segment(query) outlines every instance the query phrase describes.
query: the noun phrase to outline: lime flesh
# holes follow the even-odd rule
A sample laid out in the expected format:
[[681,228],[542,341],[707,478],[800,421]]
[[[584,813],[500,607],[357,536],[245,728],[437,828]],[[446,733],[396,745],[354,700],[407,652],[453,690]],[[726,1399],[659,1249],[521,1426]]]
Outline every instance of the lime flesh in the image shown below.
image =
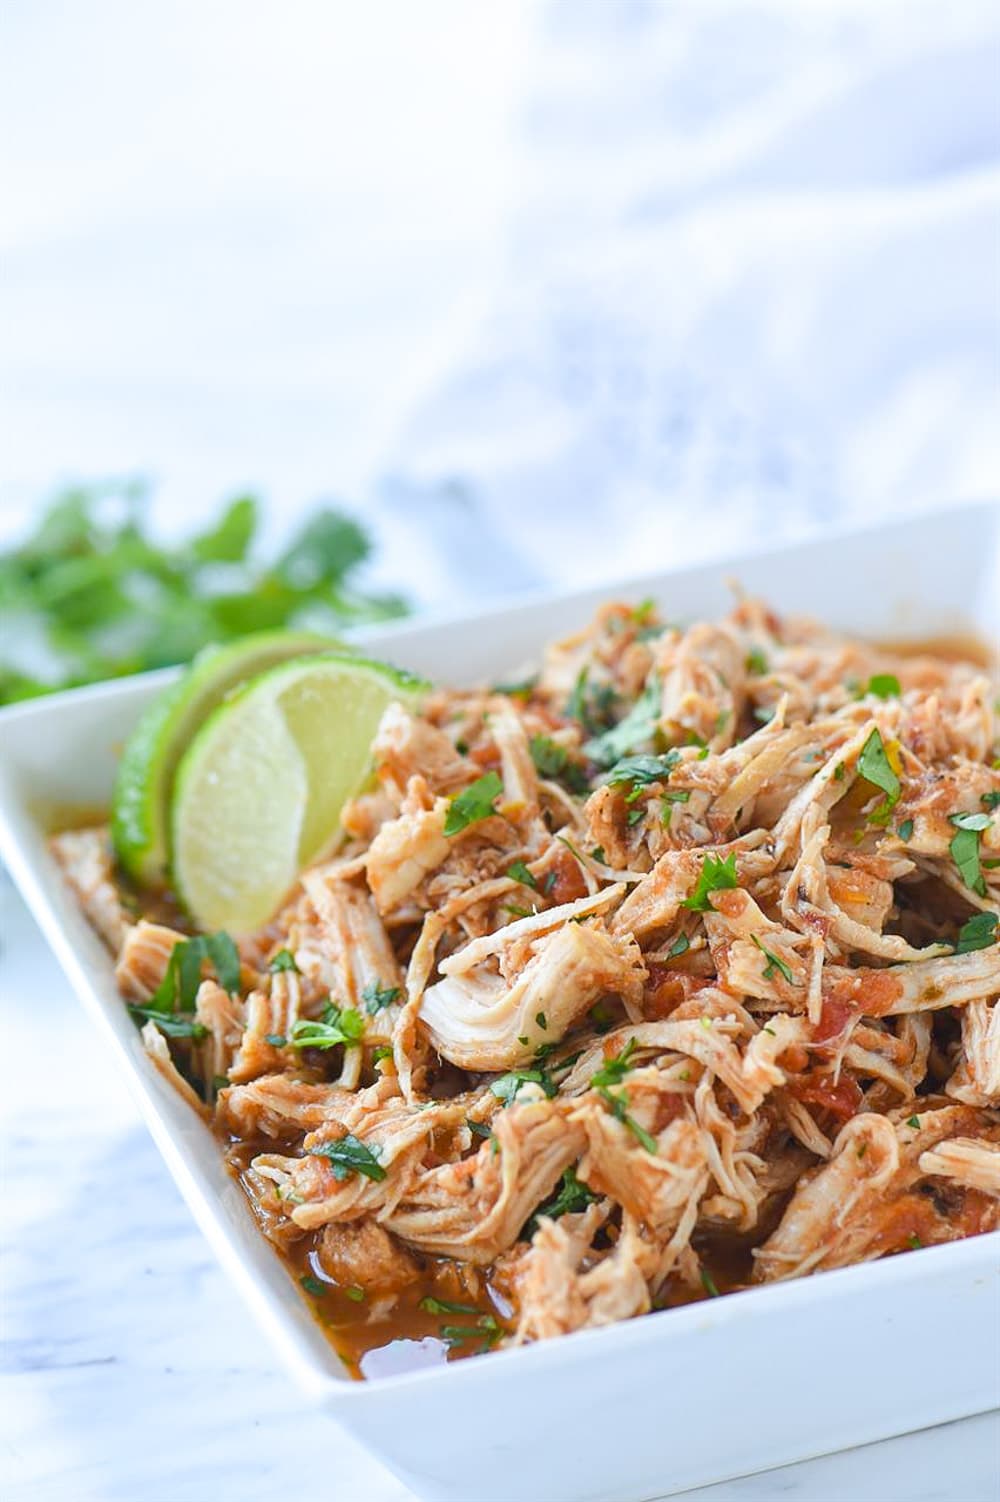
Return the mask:
[[113,843],[121,867],[144,886],[162,885],[167,878],[169,807],[175,773],[182,754],[202,723],[230,692],[259,673],[289,659],[339,647],[337,642],[306,632],[274,631],[256,633],[225,646],[209,647],[199,653],[183,676],[150,705],[126,743],[117,774],[113,797],[111,823]]
[[326,653],[284,664],[261,675],[221,705],[199,730],[178,767],[172,810],[173,881],[179,897],[200,928],[242,934],[256,930],[273,915],[303,869],[337,841],[342,806],[362,786],[370,768],[371,743],[385,708],[392,702],[412,702],[428,685],[387,665],[343,653]]

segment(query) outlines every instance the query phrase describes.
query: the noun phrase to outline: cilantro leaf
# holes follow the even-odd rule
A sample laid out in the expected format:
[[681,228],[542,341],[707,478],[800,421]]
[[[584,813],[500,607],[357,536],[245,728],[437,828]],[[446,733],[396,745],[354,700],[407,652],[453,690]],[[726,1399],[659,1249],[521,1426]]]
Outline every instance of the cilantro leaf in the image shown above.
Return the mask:
[[757,934],[751,934],[752,941],[764,955],[767,962],[763,971],[763,978],[769,980],[774,978],[775,970],[779,971],[787,982],[794,983],[794,975],[787,963],[771,950],[764,945]]
[[678,957],[684,954],[690,947],[690,942],[688,938],[685,934],[680,934],[668,951],[667,958],[670,959]]
[[949,816],[952,824],[956,826],[956,832],[948,846],[965,886],[982,896],[986,896],[986,886],[980,863],[980,831],[991,823],[987,814],[958,814]]
[[378,1149],[371,1150],[350,1132],[342,1137],[307,1149],[310,1155],[326,1158],[331,1163],[335,1180],[344,1181],[351,1172],[356,1172],[376,1182],[382,1182],[387,1176],[385,1168],[378,1161]]
[[271,973],[293,972],[299,973],[298,967],[292,953],[286,947],[278,950],[269,962],[268,968]]
[[681,759],[678,751],[673,749],[661,756],[639,755],[623,758],[614,765],[605,780],[609,786],[630,785],[634,788],[646,786],[657,781],[666,781]]
[[606,1059],[603,1065],[591,1078],[590,1084],[596,1088],[620,1083],[633,1066],[630,1061],[638,1046],[636,1039],[632,1037],[619,1055]]
[[184,1013],[164,1012],[149,1006],[129,1005],[128,1010],[131,1017],[138,1023],[152,1020],[166,1036],[174,1038],[185,1038],[198,1042],[208,1036],[208,1028],[195,1020],[193,1013],[188,1012]]
[[960,930],[955,948],[955,953],[966,953],[985,948],[1000,941],[1000,920],[994,912],[978,912],[966,922]]
[[661,686],[655,675],[651,675],[645,687],[623,719],[610,729],[586,742],[583,748],[585,754],[600,766],[609,767],[653,738],[661,711]]
[[555,1220],[566,1214],[579,1214],[600,1197],[578,1178],[575,1167],[571,1166],[564,1170],[559,1187],[554,1196],[538,1207],[521,1232],[522,1239],[531,1239],[542,1217]]
[[547,1097],[551,1098],[555,1096],[558,1088],[546,1070],[540,1069],[520,1069],[512,1070],[492,1081],[490,1085],[490,1092],[507,1106],[513,1101],[522,1083],[534,1083],[540,1085]]
[[446,837],[451,837],[473,824],[489,817],[495,812],[493,804],[503,791],[503,783],[496,771],[489,771],[452,798],[445,818],[444,833]]
[[870,678],[864,692],[868,696],[873,696],[883,700],[901,696],[901,686],[898,677],[892,674],[877,674]]
[[228,934],[221,932],[211,935],[202,935],[177,942],[173,947],[163,979],[147,1003],[147,1009],[158,1014],[191,1011],[201,982],[204,963],[210,963],[215,970],[220,986],[231,994],[238,992],[240,984],[240,960],[236,945]]
[[364,1019],[358,1011],[352,1008],[339,1008],[331,1002],[327,1004],[321,1020],[299,1019],[293,1025],[289,1034],[289,1040],[295,1047],[327,1049],[342,1045],[349,1047],[357,1046],[361,1042],[364,1032]]
[[713,911],[712,905],[709,900],[710,894],[715,891],[738,888],[735,852],[731,852],[724,860],[710,855],[705,858],[696,884],[691,896],[681,902],[681,906],[693,911]]
[[511,879],[534,890],[538,889],[537,881],[523,860],[517,859],[507,870],[506,875]]
[[994,810],[1000,807],[1000,790],[993,790],[982,795],[981,800],[989,810]]
[[871,823],[887,824],[892,810],[901,795],[901,783],[889,760],[880,732],[876,727],[868,737],[858,758],[857,769],[862,778],[885,793],[885,799],[869,816]]
[[365,1009],[369,1015],[375,1015],[395,1002],[401,994],[399,987],[382,987],[378,979],[373,979],[363,989],[361,998],[365,1005]]
[[530,738],[529,749],[534,765],[540,776],[553,780],[562,780],[572,792],[581,793],[588,790],[588,782],[583,768],[572,760],[568,750],[548,736],[536,734]]
[[747,673],[756,676],[768,675],[769,669],[768,661],[763,651],[757,647],[753,647],[746,656],[745,667]]

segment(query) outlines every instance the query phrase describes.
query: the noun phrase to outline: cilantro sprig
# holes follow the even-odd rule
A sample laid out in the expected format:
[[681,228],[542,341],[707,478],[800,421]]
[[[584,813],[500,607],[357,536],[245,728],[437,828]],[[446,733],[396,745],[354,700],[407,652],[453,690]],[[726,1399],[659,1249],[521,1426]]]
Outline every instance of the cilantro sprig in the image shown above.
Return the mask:
[[320,1020],[299,1019],[293,1025],[288,1036],[291,1043],[298,1048],[328,1049],[342,1045],[349,1047],[357,1046],[362,1041],[364,1033],[364,1019],[355,1008],[339,1008],[332,1001],[327,1003]]
[[374,1016],[397,1001],[401,993],[400,988],[395,986],[389,987],[382,987],[380,980],[376,978],[366,984],[361,993],[361,999],[368,1014]]
[[194,1020],[193,1010],[206,963],[214,969],[220,986],[231,994],[238,992],[240,985],[240,958],[235,943],[227,933],[221,931],[212,935],[202,935],[177,942],[172,949],[162,981],[145,1005],[129,1005],[129,1013],[138,1024],[152,1019],[166,1036],[200,1041],[208,1030]]
[[790,983],[794,983],[794,975],[788,964],[762,942],[757,934],[751,934],[752,941],[765,957],[766,963],[763,972],[764,980],[773,980],[776,971],[779,971],[785,980]]
[[961,813],[949,815],[949,821],[957,828],[949,847],[952,857],[966,887],[982,896],[986,896],[986,885],[980,862],[980,833],[991,825],[990,815],[984,813]]
[[964,924],[959,933],[955,948],[957,954],[970,952],[989,947],[995,943],[1000,942],[1000,920],[995,912],[978,912]]
[[564,1170],[558,1189],[549,1200],[538,1206],[522,1231],[522,1238],[530,1240],[538,1226],[539,1219],[543,1217],[555,1220],[566,1214],[580,1213],[597,1200],[599,1196],[578,1178],[575,1167],[571,1166]]
[[377,1148],[373,1151],[350,1132],[341,1137],[307,1149],[312,1156],[325,1157],[331,1164],[334,1178],[342,1182],[352,1173],[358,1173],[376,1182],[382,1182],[387,1176],[386,1170],[379,1161]]
[[704,860],[694,889],[690,896],[681,902],[681,906],[693,911],[713,911],[709,896],[715,891],[738,888],[738,880],[735,853],[731,852],[727,857],[719,858],[709,855]]
[[[306,621],[313,630],[330,630],[347,621],[384,618],[403,613],[405,605],[397,596],[360,595],[352,586],[355,571],[371,552],[368,538],[355,521],[333,510],[316,511],[282,554],[265,564],[252,558],[260,508],[252,496],[234,499],[207,528],[167,547],[154,539],[148,527],[146,487],[135,480],[69,490],[56,498],[31,537],[0,554],[0,613],[24,624],[23,632],[5,631],[6,659],[0,663],[0,703],[35,697],[55,690],[188,661],[207,644],[228,642],[252,630],[294,627]],[[17,640],[33,641],[44,640],[48,659],[40,671],[17,660]]]
[[491,771],[480,777],[452,798],[445,818],[444,831],[445,837],[452,837],[473,824],[490,817],[495,812],[493,804],[503,791],[503,783],[497,772]]
[[857,769],[862,778],[885,794],[885,799],[868,815],[870,823],[888,825],[892,810],[901,797],[901,780],[892,766],[879,730],[875,727],[868,737],[858,758]]
[[585,755],[600,766],[608,768],[653,739],[661,711],[661,690],[658,678],[651,674],[645,687],[625,716],[613,727],[587,741],[583,748]]

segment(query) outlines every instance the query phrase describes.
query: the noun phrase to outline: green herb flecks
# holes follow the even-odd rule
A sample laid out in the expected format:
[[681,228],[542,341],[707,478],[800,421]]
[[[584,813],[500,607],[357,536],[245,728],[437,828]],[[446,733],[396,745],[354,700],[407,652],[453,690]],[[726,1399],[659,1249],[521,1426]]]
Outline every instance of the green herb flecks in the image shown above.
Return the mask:
[[320,1020],[299,1019],[293,1025],[289,1034],[289,1041],[297,1048],[329,1049],[338,1046],[354,1047],[360,1044],[364,1035],[364,1018],[355,1008],[339,1008],[331,1001],[326,1006]]
[[893,697],[899,697],[901,693],[901,687],[899,678],[892,674],[877,674],[870,678],[864,692],[865,696],[873,696],[883,700],[887,700]]
[[506,875],[511,879],[534,890],[538,890],[538,884],[534,876],[524,861],[518,858],[507,870]]
[[769,948],[765,946],[757,934],[751,934],[752,941],[765,957],[767,962],[763,971],[764,980],[770,980],[774,978],[775,970],[779,971],[788,983],[794,983],[794,975],[788,964]]
[[350,1132],[342,1137],[307,1149],[311,1155],[325,1158],[330,1162],[335,1180],[343,1181],[352,1173],[358,1173],[376,1182],[382,1182],[386,1177],[386,1170],[378,1161],[377,1148],[374,1152]]
[[986,894],[986,885],[980,862],[980,837],[982,830],[989,827],[991,822],[989,815],[985,813],[962,813],[949,816],[951,823],[957,828],[949,846],[950,852],[965,885],[983,898]]
[[681,906],[693,911],[712,911],[712,905],[709,899],[711,892],[738,888],[738,881],[735,852],[731,853],[723,859],[708,855],[704,860],[694,889],[691,895],[681,902]]
[[966,953],[989,947],[995,943],[1000,942],[1000,920],[994,912],[979,912],[969,919],[960,930],[955,948],[956,954]]
[[535,768],[541,777],[562,782],[569,791],[579,794],[585,793],[589,786],[584,769],[577,763],[573,761],[567,748],[545,735],[536,734],[531,737],[529,748]]
[[268,965],[269,971],[273,974],[285,972],[299,973],[298,967],[292,953],[286,947],[277,951],[271,959]]
[[875,727],[868,737],[858,758],[857,769],[862,778],[884,793],[886,798],[868,815],[869,822],[880,825],[888,824],[891,812],[901,795],[901,782],[891,764],[879,730]]
[[[167,547],[154,539],[147,526],[147,488],[135,481],[70,490],[58,497],[28,540],[0,554],[0,610],[24,629],[5,633],[8,660],[0,664],[0,703],[31,697],[51,691],[189,661],[203,646],[226,643],[250,631],[305,626],[320,632],[335,630],[341,623],[399,615],[405,608],[400,598],[361,595],[352,585],[356,570],[371,552],[368,539],[357,523],[329,509],[315,513],[275,562],[259,563],[252,556],[259,506],[249,495],[234,499],[206,529]],[[42,637],[48,657],[41,673],[17,661],[17,637],[33,642]]]
[[523,1239],[531,1239],[541,1218],[558,1219],[564,1215],[581,1213],[600,1197],[578,1178],[575,1167],[571,1166],[564,1170],[560,1184],[553,1197],[539,1206],[526,1224],[521,1234]]
[[314,1276],[310,1275],[302,1275],[299,1280],[301,1287],[309,1294],[314,1297],[321,1297],[327,1294],[330,1290],[330,1286]]
[[446,837],[454,836],[473,824],[488,818],[495,812],[493,805],[503,791],[503,783],[496,771],[489,771],[452,798],[445,817],[444,832]]
[[652,674],[644,689],[622,720],[612,728],[586,742],[583,748],[585,755],[600,766],[609,767],[652,740],[661,711],[661,691],[658,679]]
[[368,1014],[374,1016],[397,1001],[401,993],[400,988],[395,986],[389,987],[382,987],[380,980],[376,978],[366,984],[361,993],[361,999]]

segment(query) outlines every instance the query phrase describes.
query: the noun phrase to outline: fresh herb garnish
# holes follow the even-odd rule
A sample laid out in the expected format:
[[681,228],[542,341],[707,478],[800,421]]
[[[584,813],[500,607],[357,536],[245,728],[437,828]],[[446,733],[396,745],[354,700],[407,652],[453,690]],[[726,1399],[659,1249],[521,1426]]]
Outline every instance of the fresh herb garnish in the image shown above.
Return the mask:
[[660,756],[643,754],[622,758],[612,767],[605,780],[609,786],[630,785],[633,790],[643,787],[655,782],[666,781],[681,759],[679,753],[675,748]]
[[591,1078],[591,1085],[598,1088],[619,1084],[632,1067],[631,1060],[638,1046],[636,1039],[632,1037],[618,1055],[606,1060],[603,1065]]
[[287,1041],[285,1036],[281,1034],[267,1033],[264,1037],[264,1041],[271,1046],[277,1048],[281,1048],[285,1047]]
[[900,823],[897,833],[899,837],[903,842],[907,842],[911,839],[914,828],[914,822],[912,818],[908,818]]
[[511,879],[534,890],[538,888],[537,881],[523,860],[517,859],[507,870],[506,875]]
[[238,992],[240,983],[240,960],[236,945],[228,934],[220,932],[213,935],[203,935],[180,941],[174,945],[163,979],[147,1003],[148,1010],[155,1013],[188,1012],[192,1010],[202,977],[203,966],[207,961],[214,967],[220,986],[231,994]]
[[301,1287],[310,1295],[316,1297],[320,1297],[329,1292],[329,1286],[322,1281],[311,1275],[303,1275],[299,1280]]
[[683,955],[690,947],[690,942],[686,934],[681,934],[675,940],[668,951],[667,958],[672,959]]
[[873,696],[883,700],[901,696],[901,686],[898,677],[892,674],[877,674],[870,678],[864,692],[866,696]]
[[600,766],[609,767],[653,738],[661,710],[661,691],[658,679],[652,674],[641,694],[620,722],[602,734],[587,741],[583,748],[585,754]]
[[538,675],[534,674],[520,681],[505,683],[497,683],[492,685],[491,692],[513,698],[529,699],[538,681]]
[[763,977],[767,980],[773,979],[775,970],[779,971],[787,982],[794,983],[794,975],[787,963],[771,950],[764,945],[757,934],[751,934],[752,941],[765,957],[767,962],[763,971]]
[[268,964],[269,973],[275,974],[285,972],[299,973],[299,968],[291,951],[286,948],[281,948],[274,954]]
[[466,1124],[470,1132],[475,1136],[481,1139],[489,1139],[492,1134],[492,1130],[488,1123],[479,1122],[466,1118]]
[[980,864],[980,835],[982,830],[989,827],[991,822],[986,813],[962,813],[949,816],[951,822],[957,829],[948,847],[965,885],[980,896],[986,896],[986,886]]
[[489,771],[452,798],[445,818],[444,835],[450,837],[462,831],[471,825],[490,817],[494,812],[493,804],[503,790],[502,780],[495,771]]
[[648,1152],[655,1155],[658,1151],[658,1145],[655,1138],[628,1113],[628,1099],[624,1089],[615,1092],[606,1087],[598,1087],[598,1093],[610,1108],[614,1117],[622,1123],[637,1139]]
[[193,1012],[182,1013],[164,1012],[151,1006],[129,1005],[128,1010],[131,1017],[138,1023],[152,1020],[167,1037],[182,1039],[190,1039],[195,1042],[203,1040],[208,1034],[208,1028],[195,1020]]
[[481,1351],[485,1352],[500,1338],[502,1331],[494,1316],[486,1314],[479,1317],[473,1326],[441,1325],[440,1334],[448,1343],[452,1350],[470,1340],[482,1340]]
[[382,987],[379,979],[376,978],[366,984],[361,993],[361,998],[369,1015],[375,1015],[394,1003],[399,997],[401,993],[399,987]]
[[706,1292],[709,1297],[720,1297],[720,1292],[707,1268],[702,1267],[700,1271],[700,1278],[703,1286]]
[[863,779],[879,789],[887,796],[868,816],[871,823],[883,825],[888,823],[891,811],[901,796],[901,782],[891,764],[879,730],[875,727],[868,737],[858,758],[857,769]]
[[603,847],[599,845],[593,847],[590,852],[590,858],[595,861],[603,865],[607,864],[606,854]]
[[358,1011],[352,1008],[339,1008],[331,1001],[326,1005],[321,1020],[299,1019],[294,1023],[289,1034],[289,1040],[295,1047],[327,1049],[342,1045],[349,1047],[356,1046],[362,1041],[364,1033],[364,1019]]
[[38,675],[11,663],[0,664],[0,701],[23,699],[59,689],[188,661],[207,644],[228,642],[250,631],[299,625],[308,614],[313,630],[334,629],[338,623],[398,615],[406,608],[398,598],[359,595],[353,584],[354,572],[371,551],[367,537],[354,521],[327,509],[315,514],[276,562],[258,563],[251,556],[258,516],[257,502],[249,496],[233,500],[207,528],[168,547],[154,540],[147,529],[145,488],[134,480],[66,491],[51,506],[30,538],[0,555],[0,606],[24,620],[26,640],[42,633],[51,661],[51,670]]
[[914,1233],[910,1233],[907,1237],[907,1242],[911,1249],[921,1249],[923,1244],[918,1236]]
[[564,1170],[559,1188],[551,1199],[539,1206],[526,1224],[521,1234],[523,1239],[531,1239],[542,1217],[555,1220],[566,1214],[582,1213],[590,1204],[596,1202],[598,1195],[579,1179],[575,1167],[571,1166]]
[[361,1287],[357,1285],[344,1287],[343,1291],[346,1297],[353,1302],[358,1303],[363,1302],[365,1298],[365,1290]]
[[994,810],[1000,807],[1000,791],[994,790],[981,795],[981,800],[989,810]]
[[955,948],[956,953],[965,953],[989,947],[1000,939],[1000,921],[994,912],[979,912],[969,919],[960,930]]
[[688,802],[691,795],[689,789],[668,790],[661,795],[661,822],[665,827],[669,827],[672,818],[673,806],[677,804],[683,804]]
[[517,919],[532,916],[534,910],[515,904],[504,904],[502,909]]
[[325,1157],[331,1163],[334,1179],[344,1181],[350,1173],[356,1172],[378,1183],[386,1178],[386,1169],[378,1162],[377,1148],[373,1151],[350,1132],[342,1137],[307,1149],[311,1155]]
[[491,1082],[490,1092],[507,1106],[511,1103],[522,1083],[532,1083],[540,1085],[547,1097],[552,1098],[557,1094],[557,1086],[546,1070],[540,1069],[519,1069],[510,1071]]
[[768,661],[764,653],[760,648],[753,647],[747,655],[745,663],[746,672],[756,676],[763,676],[769,673]]
[[913,1129],[918,1130],[921,1124],[919,1117],[915,1113],[907,1119],[906,1124]]
[[573,761],[567,749],[546,735],[536,734],[531,737],[529,748],[534,765],[541,777],[564,782],[569,790],[576,793],[587,792],[589,784],[583,768]]
[[735,852],[731,852],[726,858],[720,859],[710,855],[705,858],[700,871],[697,882],[691,896],[681,902],[681,906],[693,911],[713,911],[709,898],[711,893],[719,890],[734,889],[738,887]]

